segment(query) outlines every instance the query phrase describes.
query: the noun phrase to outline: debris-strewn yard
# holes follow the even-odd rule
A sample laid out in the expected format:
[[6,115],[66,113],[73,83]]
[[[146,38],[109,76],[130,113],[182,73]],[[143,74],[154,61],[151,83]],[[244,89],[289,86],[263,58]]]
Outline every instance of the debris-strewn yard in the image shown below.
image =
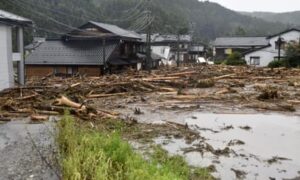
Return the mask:
[[18,116],[32,116],[33,120],[46,119],[45,115],[54,115],[63,114],[65,107],[82,119],[90,120],[105,117],[118,117],[120,113],[113,110],[123,107],[133,102],[142,101],[146,101],[156,106],[164,105],[162,106],[176,108],[176,104],[192,104],[196,102],[201,102],[212,105],[219,106],[219,102],[223,105],[233,105],[242,109],[246,108],[260,110],[279,111],[294,112],[299,108],[300,100],[299,96],[300,78],[300,69],[268,69],[241,67],[215,66],[197,66],[195,67],[173,68],[165,68],[153,71],[150,75],[146,72],[136,72],[113,75],[109,75],[101,77],[76,77],[70,78],[48,77],[41,79],[35,79],[29,80],[26,87],[10,89],[1,92],[0,103],[1,101],[1,119],[7,119]]
[[[128,71],[126,73],[99,77],[88,77],[80,76],[68,78],[55,77],[49,76],[42,79],[29,79],[26,87],[8,89],[0,93],[0,122],[6,122],[16,118],[30,117],[31,121],[37,123],[48,121],[50,117],[63,116],[67,110],[75,120],[78,132],[71,132],[67,129],[61,128],[61,132],[72,133],[64,135],[75,138],[62,138],[61,144],[73,143],[72,146],[78,147],[78,152],[69,152],[75,148],[68,147],[60,148],[62,157],[63,177],[70,178],[74,177],[92,179],[91,174],[96,175],[96,171],[85,171],[82,163],[83,159],[104,158],[106,164],[99,164],[96,160],[87,165],[95,164],[104,168],[101,174],[106,173],[122,177],[131,173],[135,177],[137,172],[131,172],[130,168],[140,167],[146,177],[153,172],[160,176],[192,179],[195,175],[211,177],[206,173],[212,173],[218,170],[213,164],[202,165],[205,169],[196,169],[189,166],[188,170],[183,169],[189,165],[184,161],[179,161],[184,164],[182,169],[173,172],[169,160],[179,160],[170,155],[163,158],[166,162],[161,162],[151,157],[156,151],[157,144],[164,145],[183,140],[184,144],[181,148],[183,155],[196,152],[205,156],[206,153],[222,158],[235,156],[239,158],[253,158],[260,159],[255,156],[247,157],[243,154],[237,154],[233,147],[247,146],[248,142],[244,142],[240,139],[230,139],[224,146],[216,147],[210,144],[207,133],[218,135],[221,132],[236,131],[246,133],[256,132],[254,128],[246,124],[233,125],[224,123],[222,127],[214,128],[209,127],[205,124],[198,124],[193,121],[206,121],[197,116],[193,116],[193,112],[229,114],[270,113],[274,112],[289,115],[297,115],[300,108],[300,69],[277,69],[223,66],[190,66],[188,67],[172,68],[164,67],[151,73]],[[140,164],[136,164],[125,157],[107,153],[114,149],[118,154],[118,147],[124,147],[132,160],[137,159]],[[80,149],[84,143],[91,147],[99,147],[102,153],[96,156],[90,151],[85,154],[79,154],[88,149]],[[248,173],[232,167],[228,169],[239,178],[245,178]],[[269,158],[278,157],[275,162],[282,161],[286,158],[274,154]],[[184,122],[187,116],[194,125]],[[112,158],[121,158],[122,162],[116,161]],[[157,169],[157,163],[161,165],[163,169]],[[222,160],[215,160],[217,164]],[[108,147],[112,144],[117,147]],[[73,142],[64,141],[67,139]],[[78,134],[82,134],[79,139]],[[128,146],[128,141],[132,146]],[[177,173],[182,170],[182,174]]]

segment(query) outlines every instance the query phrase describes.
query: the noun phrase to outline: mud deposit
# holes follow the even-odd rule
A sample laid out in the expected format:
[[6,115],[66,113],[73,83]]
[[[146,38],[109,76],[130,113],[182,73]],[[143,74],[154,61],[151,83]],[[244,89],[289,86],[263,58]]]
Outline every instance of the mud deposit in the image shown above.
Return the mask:
[[0,124],[0,179],[11,179],[15,180],[32,179],[44,179],[55,180],[59,179],[57,169],[55,165],[54,156],[54,150],[53,146],[54,142],[53,135],[53,129],[51,123],[41,124],[29,124],[29,121],[25,120],[16,120],[8,123]]
[[[191,117],[186,118],[184,122],[188,124],[190,128],[198,131],[205,140],[198,141],[190,145],[179,139],[174,139],[170,140],[162,138],[156,139],[156,143],[160,144],[171,153],[184,155],[191,165],[200,166],[204,167],[214,165],[217,171],[214,174],[215,177],[223,179],[291,179],[299,177],[300,163],[300,157],[299,153],[300,145],[300,117],[283,115],[271,114],[212,114],[194,113]],[[205,151],[202,147],[213,149],[215,151]]]

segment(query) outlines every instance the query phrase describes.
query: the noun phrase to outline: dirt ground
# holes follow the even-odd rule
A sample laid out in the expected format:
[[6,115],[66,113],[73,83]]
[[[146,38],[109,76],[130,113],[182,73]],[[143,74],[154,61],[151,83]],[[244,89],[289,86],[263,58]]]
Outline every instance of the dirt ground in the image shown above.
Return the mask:
[[[196,112],[223,114],[244,114],[267,113],[277,113],[288,115],[298,116],[300,111],[300,69],[278,69],[220,66],[188,66],[177,68],[164,67],[151,73],[130,71],[126,73],[115,75],[108,75],[101,77],[90,77],[78,76],[70,78],[50,77],[45,77],[41,79],[30,79],[26,87],[8,89],[0,93],[0,121],[11,123],[10,121],[19,118],[28,118],[35,123],[43,123],[48,121],[49,117],[63,115],[66,109],[72,114],[93,127],[101,126],[106,119],[115,120],[123,119],[129,127],[129,132],[123,136],[129,140],[137,140],[141,142],[148,142],[160,137],[165,137],[179,139],[185,139],[186,144],[192,144],[197,138],[205,143],[205,138],[201,134],[190,127],[182,121],[183,117],[198,118],[191,115]],[[217,149],[208,145],[197,147],[204,151],[219,155],[228,154],[228,148]],[[7,166],[13,166],[13,160],[0,158],[0,162],[8,161]],[[237,169],[231,170],[236,174],[242,173]],[[1,150],[1,153],[19,153]],[[31,178],[31,173],[22,176]],[[15,143],[15,148],[23,145]],[[231,126],[223,127],[230,130]],[[209,132],[214,129],[204,129]],[[0,139],[5,139],[5,133]],[[5,177],[11,175],[6,172]],[[8,126],[4,124],[0,128]],[[5,145],[5,149],[10,147]],[[16,174],[23,175],[22,172]]]

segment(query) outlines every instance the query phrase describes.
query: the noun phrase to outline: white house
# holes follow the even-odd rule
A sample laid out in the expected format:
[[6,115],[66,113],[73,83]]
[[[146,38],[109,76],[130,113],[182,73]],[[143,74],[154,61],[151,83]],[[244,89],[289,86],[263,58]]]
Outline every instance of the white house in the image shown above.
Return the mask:
[[248,65],[258,66],[259,67],[263,67],[268,66],[269,63],[277,59],[278,59],[279,53],[279,44],[278,42],[280,38],[282,42],[280,47],[280,56],[281,58],[285,56],[285,50],[284,50],[286,45],[291,42],[299,42],[300,38],[300,30],[296,29],[290,29],[288,30],[266,38],[268,40],[269,44],[265,46],[255,50],[245,53],[245,59]]
[[[23,50],[24,46],[23,39],[23,29],[24,27],[32,24],[32,21],[30,20],[16,15],[2,10],[0,10],[0,91],[6,88],[13,87],[14,85],[14,70],[13,66],[14,60],[18,67],[18,80],[19,84],[24,85],[25,81],[24,70],[24,55]],[[13,50],[13,41],[12,34],[14,31],[16,34],[16,48],[17,49]]]

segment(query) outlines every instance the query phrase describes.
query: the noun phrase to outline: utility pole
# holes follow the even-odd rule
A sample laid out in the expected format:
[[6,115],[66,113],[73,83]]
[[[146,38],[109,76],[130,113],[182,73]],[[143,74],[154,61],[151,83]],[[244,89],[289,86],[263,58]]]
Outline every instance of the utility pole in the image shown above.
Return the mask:
[[279,37],[277,42],[278,46],[278,61],[280,61],[281,57],[281,46],[283,42],[283,39],[280,37]]
[[151,13],[149,5],[150,7],[150,0],[148,0],[148,4],[146,14],[147,12],[147,16],[148,24],[147,31],[146,46],[147,44],[146,53],[146,70],[148,70],[150,74],[151,72],[152,66],[151,49],[151,23],[150,25],[151,21]]
[[103,59],[104,69],[103,67],[104,71],[103,74],[105,74],[107,70],[106,54],[106,41],[105,36],[102,40],[102,42],[103,50],[102,48],[103,53],[102,51],[103,55]]
[[177,67],[181,66],[180,65],[180,33],[178,30],[177,39]]

